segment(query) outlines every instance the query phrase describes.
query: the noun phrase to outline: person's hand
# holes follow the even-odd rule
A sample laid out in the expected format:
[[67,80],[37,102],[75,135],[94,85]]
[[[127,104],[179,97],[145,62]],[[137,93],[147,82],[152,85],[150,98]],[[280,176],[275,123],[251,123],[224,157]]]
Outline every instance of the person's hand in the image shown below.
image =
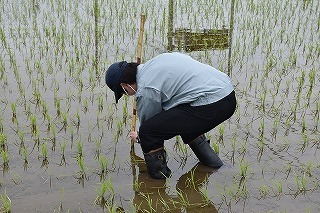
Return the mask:
[[130,137],[132,141],[138,142],[139,141],[138,138],[138,132],[136,131],[132,131],[129,133],[129,137]]

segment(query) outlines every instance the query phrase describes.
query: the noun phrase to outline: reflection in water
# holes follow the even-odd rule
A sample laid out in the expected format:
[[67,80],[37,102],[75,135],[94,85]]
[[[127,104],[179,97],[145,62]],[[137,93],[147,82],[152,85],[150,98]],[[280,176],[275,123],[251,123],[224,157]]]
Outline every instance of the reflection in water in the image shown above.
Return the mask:
[[[208,197],[200,191],[201,188],[206,186],[209,177],[215,170],[200,164],[195,165],[191,170],[180,177],[176,185],[176,191],[177,195],[169,195],[166,184],[166,180],[158,179],[153,179],[148,175],[146,165],[143,159],[131,152],[132,168],[133,170],[135,195],[133,201],[138,213],[139,212],[218,212]],[[137,165],[139,172],[137,176],[135,172]]]

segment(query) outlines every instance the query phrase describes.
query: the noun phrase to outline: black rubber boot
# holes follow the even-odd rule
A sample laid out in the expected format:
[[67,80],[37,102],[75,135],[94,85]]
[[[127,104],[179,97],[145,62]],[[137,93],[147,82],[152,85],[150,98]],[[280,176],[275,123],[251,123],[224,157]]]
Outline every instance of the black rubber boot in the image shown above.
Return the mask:
[[201,163],[207,166],[214,168],[218,168],[222,166],[224,164],[223,163],[216,153],[214,151],[210,145],[210,140],[209,140],[203,135],[200,136],[189,143],[188,144],[195,154]]
[[158,179],[164,179],[170,176],[171,174],[171,170],[167,167],[166,156],[166,151],[163,149],[160,150],[155,152],[149,153],[144,153],[144,156],[147,167],[148,174],[153,178]]

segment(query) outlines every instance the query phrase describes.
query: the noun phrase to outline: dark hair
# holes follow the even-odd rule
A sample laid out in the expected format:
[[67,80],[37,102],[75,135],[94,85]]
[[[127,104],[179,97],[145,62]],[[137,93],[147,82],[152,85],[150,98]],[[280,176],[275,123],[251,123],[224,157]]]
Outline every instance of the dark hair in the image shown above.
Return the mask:
[[132,62],[133,63],[128,63],[126,68],[123,73],[119,81],[119,83],[124,83],[131,84],[136,83],[137,67],[140,64],[136,63]]

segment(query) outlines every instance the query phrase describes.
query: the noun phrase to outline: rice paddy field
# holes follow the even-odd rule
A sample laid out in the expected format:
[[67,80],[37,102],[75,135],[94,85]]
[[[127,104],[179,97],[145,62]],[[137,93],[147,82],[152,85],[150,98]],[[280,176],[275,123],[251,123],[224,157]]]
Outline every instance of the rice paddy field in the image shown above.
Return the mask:
[[[183,0],[171,1],[81,0],[77,1],[59,0],[0,0],[0,140],[1,164],[0,186],[1,212],[320,212],[320,131],[319,127],[320,109],[320,73],[320,4],[318,0],[271,0],[267,1],[251,0]],[[125,97],[116,105],[113,93],[106,87],[104,79],[105,71],[113,62],[122,60],[136,61],[140,19],[141,13],[146,15],[143,44],[142,62],[168,50],[172,39],[172,30],[186,28],[194,32],[200,32],[205,29],[229,29],[227,47],[191,51],[173,46],[169,50],[183,52],[202,62],[207,63],[230,75],[235,88],[238,102],[237,109],[233,117],[208,133],[212,145],[224,162],[224,166],[216,171],[197,163],[196,157],[178,136],[165,143],[168,156],[168,165],[174,173],[165,181],[152,179],[148,176],[140,147],[137,143],[132,152],[128,135],[131,129],[133,97]]]

